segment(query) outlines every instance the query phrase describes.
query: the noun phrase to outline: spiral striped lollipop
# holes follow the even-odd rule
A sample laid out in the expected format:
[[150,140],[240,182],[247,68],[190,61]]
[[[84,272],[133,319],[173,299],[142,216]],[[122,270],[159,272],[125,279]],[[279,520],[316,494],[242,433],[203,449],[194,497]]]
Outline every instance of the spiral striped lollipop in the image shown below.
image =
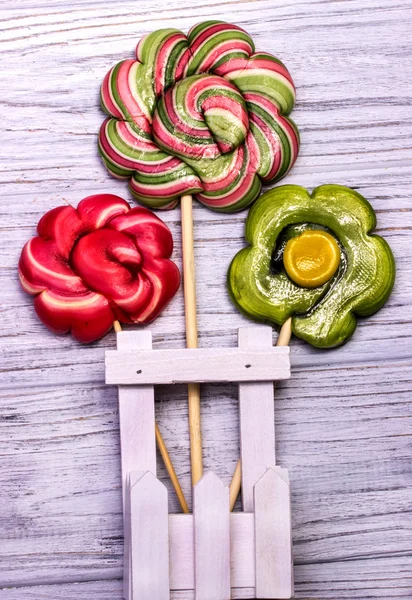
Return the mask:
[[112,68],[106,76],[101,87],[101,104],[110,117],[102,124],[99,135],[99,149],[106,167],[115,177],[129,179],[131,191],[140,202],[152,208],[173,208],[183,194],[193,194],[200,202],[217,211],[231,212],[244,208],[256,199],[263,184],[280,180],[294,164],[299,150],[299,136],[296,126],[288,116],[294,107],[295,88],[288,70],[276,57],[264,52],[255,52],[253,41],[247,33],[238,26],[218,21],[207,21],[194,26],[187,36],[175,29],[157,30],[141,39],[136,48],[136,60],[124,60]]
[[34,305],[39,318],[53,332],[61,334],[70,331],[76,339],[82,342],[91,342],[101,337],[110,330],[115,320],[127,323],[148,323],[158,316],[177,291],[180,281],[180,275],[177,266],[169,260],[173,247],[172,235],[167,226],[149,210],[139,207],[131,209],[128,203],[120,197],[108,194],[101,194],[83,199],[76,209],[71,206],[62,206],[51,210],[44,215],[37,226],[38,235],[27,242],[22,251],[19,263],[20,282],[24,290],[35,297]]

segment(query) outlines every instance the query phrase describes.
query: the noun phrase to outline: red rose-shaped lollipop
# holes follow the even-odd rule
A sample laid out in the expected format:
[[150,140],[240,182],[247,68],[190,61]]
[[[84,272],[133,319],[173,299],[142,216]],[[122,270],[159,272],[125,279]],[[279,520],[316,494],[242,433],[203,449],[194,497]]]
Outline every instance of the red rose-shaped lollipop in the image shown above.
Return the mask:
[[158,316],[175,294],[180,284],[180,275],[177,266],[169,259],[173,249],[173,239],[170,231],[163,221],[143,207],[131,208],[126,201],[115,195],[102,194],[84,198],[76,209],[71,206],[62,206],[51,210],[42,217],[37,228],[38,236],[31,239],[23,248],[19,263],[19,275],[22,286],[28,293],[36,296],[34,303],[36,312],[44,324],[55,333],[62,334],[71,331],[73,336],[81,342],[91,342],[101,337],[110,330],[115,320],[127,323],[148,323]]

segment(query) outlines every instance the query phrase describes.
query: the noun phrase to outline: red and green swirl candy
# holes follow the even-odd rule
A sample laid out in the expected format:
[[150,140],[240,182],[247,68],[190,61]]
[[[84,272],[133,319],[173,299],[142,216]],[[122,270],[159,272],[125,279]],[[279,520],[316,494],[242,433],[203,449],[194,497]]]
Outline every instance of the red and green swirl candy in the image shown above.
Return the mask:
[[70,206],[61,206],[48,211],[40,220],[37,229],[38,235],[27,242],[22,251],[19,263],[19,278],[24,291],[35,297],[34,306],[39,319],[54,333],[63,334],[70,331],[75,339],[85,343],[97,340],[111,329],[115,320],[125,323],[149,323],[158,316],[177,292],[180,282],[180,275],[177,267],[170,259],[173,248],[172,235],[165,223],[149,210],[141,207],[130,208],[129,204],[120,197],[109,194],[99,194],[82,199],[77,208]]
[[157,30],[141,39],[136,48],[136,60],[124,60],[113,67],[105,77],[101,90],[101,105],[109,117],[102,125],[99,136],[100,153],[109,172],[118,178],[130,180],[131,191],[140,202],[151,208],[173,208],[183,194],[193,194],[200,202],[217,211],[230,212],[245,208],[258,197],[262,184],[274,182],[284,177],[296,160],[299,148],[299,136],[296,126],[288,116],[294,107],[295,88],[288,70],[278,59],[267,53],[255,51],[253,40],[238,26],[218,21],[207,21],[194,26],[186,36],[176,29]]

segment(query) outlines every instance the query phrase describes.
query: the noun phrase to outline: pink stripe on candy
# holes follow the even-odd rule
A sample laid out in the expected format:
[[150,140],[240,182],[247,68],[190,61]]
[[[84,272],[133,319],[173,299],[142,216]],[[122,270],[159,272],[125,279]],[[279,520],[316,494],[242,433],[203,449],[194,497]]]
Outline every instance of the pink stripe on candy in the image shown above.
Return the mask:
[[136,191],[139,195],[157,198],[165,198],[178,196],[182,195],[189,190],[202,190],[202,185],[199,179],[194,175],[190,175],[172,182],[158,185],[154,182],[151,184],[144,184],[133,179],[131,180],[130,185],[132,189]]
[[219,76],[223,77],[231,73],[231,72],[240,71],[245,69],[249,59],[243,58],[232,58],[231,60],[224,63],[218,67],[214,69],[214,73]]
[[[102,126],[99,135],[100,144],[103,151],[110,160],[119,166],[127,169],[136,170],[143,173],[159,173],[171,170],[182,164],[181,160],[172,156],[165,154],[161,160],[153,161],[144,161],[144,159],[137,160],[126,157],[117,151],[116,147],[112,146],[110,139],[106,134],[106,127],[107,121]],[[157,146],[153,145],[157,153],[160,152]],[[119,122],[117,126],[119,127],[123,122]]]
[[220,154],[217,144],[213,143],[208,143],[207,145],[195,144],[192,146],[170,133],[164,126],[157,112],[155,112],[152,127],[154,137],[159,140],[160,144],[168,148],[172,149],[174,153],[178,153],[188,157],[201,158],[214,158]]
[[131,88],[129,79],[131,69],[138,63],[133,60],[128,60],[123,62],[117,73],[117,79],[116,83],[118,92],[129,114],[136,123],[138,123],[141,129],[150,134],[150,124],[147,117],[146,112],[139,104],[137,100],[133,96],[133,92]]
[[214,192],[223,190],[231,186],[236,179],[242,166],[244,158],[244,146],[242,145],[235,151],[234,155],[234,159],[231,164],[228,170],[228,174],[227,174],[212,182],[203,182],[205,192]]
[[165,83],[165,74],[169,59],[170,54],[176,44],[180,41],[185,41],[186,37],[181,33],[176,33],[163,43],[156,59],[154,75],[155,92],[157,96],[161,95],[163,91]]
[[249,172],[249,170],[241,180],[236,188],[223,196],[222,198],[211,198],[207,196],[200,194],[196,194],[196,197],[200,199],[204,204],[215,207],[222,207],[234,205],[244,197],[253,185],[255,175],[255,172]]
[[[195,128],[187,124],[181,119],[176,110],[175,90],[170,89],[164,96],[164,104],[170,123],[174,126],[176,130],[193,137],[210,138],[210,134],[207,128]],[[186,97],[186,103],[185,107],[192,117],[197,120],[203,122],[203,116],[196,110],[190,111],[188,104],[189,93]]]
[[[197,69],[197,73],[203,73],[208,71],[212,69],[213,65],[223,58],[224,55],[236,51],[244,51],[249,57],[250,51],[250,45],[245,41],[240,40],[236,40],[236,45],[234,46],[233,40],[228,40],[220,44],[209,54],[207,54],[203,62],[202,61]],[[216,74],[218,73],[218,69],[215,70],[213,69]]]
[[[192,42],[190,46],[193,53],[197,51],[197,50],[202,44],[205,41],[209,38],[222,31],[239,31],[247,35],[247,33],[243,29],[238,26],[232,24],[222,23],[218,23],[220,24],[215,24],[208,27],[204,30],[200,32],[197,36]],[[234,47],[238,40],[232,42]],[[191,31],[190,29],[188,36],[190,36]]]
[[243,105],[238,101],[228,97],[215,95],[207,98],[203,101],[202,106],[204,113],[211,109],[221,109],[226,111],[232,115],[232,117],[239,121],[243,126],[246,132],[249,126],[249,121],[248,114]]
[[114,66],[106,75],[102,84],[101,89],[101,95],[103,104],[107,111],[114,117],[122,119],[123,116],[119,109],[112,99],[111,94],[111,79],[114,68]]
[[197,118],[194,115],[199,114],[196,108],[198,101],[200,95],[208,90],[214,90],[216,95],[222,90],[229,90],[236,93],[241,98],[238,90],[234,84],[217,76],[211,75],[205,75],[194,80],[194,82],[188,89],[185,106],[193,106],[193,118]]
[[249,59],[237,58],[229,61],[216,68],[215,73],[218,75],[227,77],[238,71],[244,71],[256,69],[259,69],[263,71],[269,71],[277,73],[285,78],[292,86],[295,89],[294,83],[288,70],[282,65],[269,59],[255,59],[253,54]]

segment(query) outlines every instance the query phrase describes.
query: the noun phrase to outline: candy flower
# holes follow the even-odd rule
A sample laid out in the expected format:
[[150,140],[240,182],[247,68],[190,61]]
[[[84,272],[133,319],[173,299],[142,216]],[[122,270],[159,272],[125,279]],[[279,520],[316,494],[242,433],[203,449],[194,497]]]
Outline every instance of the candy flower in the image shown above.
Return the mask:
[[112,68],[106,76],[101,88],[101,105],[110,117],[102,125],[99,136],[99,149],[106,167],[115,177],[129,179],[131,191],[140,202],[152,208],[173,208],[182,194],[193,194],[201,202],[214,210],[230,212],[244,208],[258,197],[262,184],[277,181],[285,175],[295,162],[299,147],[299,138],[296,126],[287,116],[292,111],[295,100],[295,88],[288,70],[278,59],[266,52],[255,52],[254,42],[247,33],[239,27],[218,21],[207,21],[194,26],[186,36],[180,31],[173,29],[158,30],[142,38],[136,48],[136,60],[124,60]]
[[175,294],[180,284],[180,275],[177,266],[169,259],[173,249],[172,233],[163,222],[147,209],[139,207],[131,209],[127,202],[115,195],[102,194],[84,198],[76,209],[71,206],[61,206],[47,212],[40,220],[37,228],[38,236],[31,239],[23,248],[19,263],[19,273],[21,284],[24,290],[35,297],[34,304],[37,315],[50,330],[60,335],[72,331],[73,337],[82,342],[91,342],[101,337],[110,330],[115,319],[125,323],[148,323],[158,316]]
[[234,257],[228,273],[228,287],[232,300],[241,311],[252,319],[283,324],[287,318],[292,317],[292,329],[295,335],[320,348],[337,346],[347,341],[356,329],[356,316],[368,316],[380,309],[392,291],[395,275],[395,264],[391,250],[384,239],[370,233],[376,227],[376,215],[367,200],[351,189],[337,185],[326,185],[316,188],[311,195],[301,186],[285,185],[264,193],[250,211],[246,224],[246,240],[250,244]]

